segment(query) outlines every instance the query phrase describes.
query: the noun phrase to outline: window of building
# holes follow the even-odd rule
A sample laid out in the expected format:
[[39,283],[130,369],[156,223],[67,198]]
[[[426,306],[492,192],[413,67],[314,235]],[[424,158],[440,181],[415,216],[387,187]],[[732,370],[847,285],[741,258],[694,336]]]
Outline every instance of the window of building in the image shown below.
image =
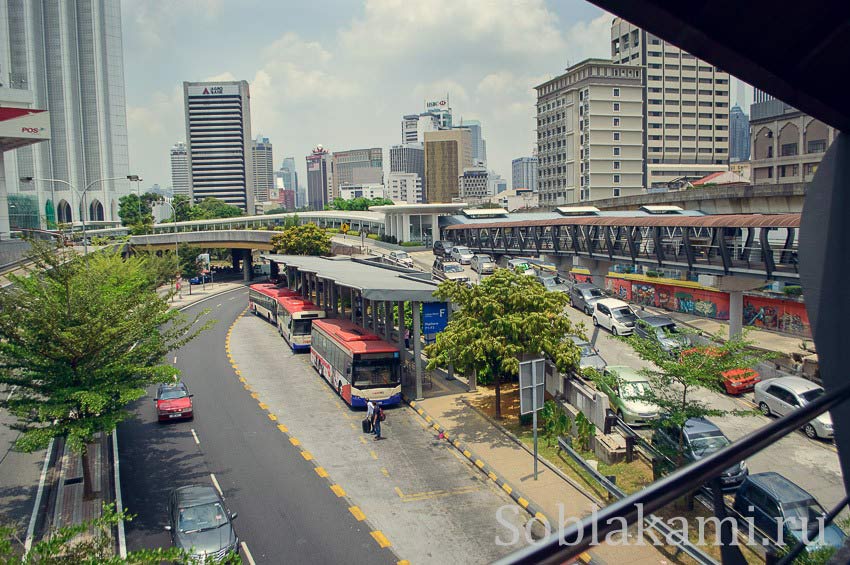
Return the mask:
[[791,143],[787,144],[783,144],[780,149],[780,155],[784,157],[787,156],[794,156],[798,154],[798,150],[797,143]]
[[619,174],[614,174],[613,177],[613,183],[615,184],[619,184],[620,182],[621,175]]
[[634,60],[638,58],[639,57],[639,53],[635,53],[629,58],[632,60]]
[[616,156],[620,156],[621,154],[621,148],[616,146],[614,147],[613,148],[613,155]]
[[728,138],[727,137],[717,136],[715,137],[715,141],[720,142],[728,142]]
[[651,147],[650,149],[649,147],[649,152],[654,153],[659,153],[663,150],[659,147]]
[[826,140],[821,139],[819,140],[811,140],[807,142],[807,153],[821,153],[826,151]]
[[702,142],[709,142],[713,139],[709,136],[699,136],[698,140]]
[[660,105],[662,104],[662,100],[660,99],[649,99],[648,102],[648,104],[653,105]]
[[648,51],[648,56],[660,57],[661,56],[661,52],[659,51]]
[[619,170],[621,167],[621,162],[619,161],[613,161],[613,169],[615,170]]
[[695,142],[696,139],[695,136],[683,136],[682,139],[683,142]]
[[816,172],[818,167],[818,163],[808,163],[804,164],[804,175],[807,176],[812,175]]
[[615,197],[619,197],[621,193],[621,191],[619,187],[614,187],[613,190],[613,196]]
[[620,118],[618,117],[614,117],[613,120],[613,127],[619,127],[620,125]]
[[620,141],[620,132],[613,132],[613,140],[616,141]]
[[613,96],[615,97],[619,97],[620,95],[620,89],[618,88],[613,88]]
[[619,112],[620,110],[620,103],[616,102],[614,103],[613,104],[613,111],[615,112]]

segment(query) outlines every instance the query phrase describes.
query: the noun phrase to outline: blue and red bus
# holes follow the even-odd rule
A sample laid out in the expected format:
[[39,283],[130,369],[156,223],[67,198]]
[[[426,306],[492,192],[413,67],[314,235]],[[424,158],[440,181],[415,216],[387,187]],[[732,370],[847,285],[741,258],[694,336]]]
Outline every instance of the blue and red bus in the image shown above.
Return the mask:
[[400,352],[399,348],[347,320],[335,319],[314,320],[312,324],[311,362],[319,373],[350,406],[365,407],[368,401],[372,400],[382,405],[392,405],[401,403],[400,365]]
[[323,310],[310,301],[300,297],[284,296],[276,299],[277,305],[277,325],[279,333],[287,342],[293,351],[309,351],[311,342],[313,320],[326,318],[326,314]]

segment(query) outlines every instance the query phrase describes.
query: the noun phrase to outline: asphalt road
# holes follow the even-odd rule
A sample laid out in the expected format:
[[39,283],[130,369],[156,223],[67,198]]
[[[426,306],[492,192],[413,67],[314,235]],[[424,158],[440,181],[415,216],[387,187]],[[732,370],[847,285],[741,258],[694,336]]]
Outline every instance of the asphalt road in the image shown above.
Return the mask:
[[[217,325],[169,357],[183,372],[183,378],[194,395],[195,419],[191,422],[157,424],[151,395],[136,404],[133,418],[119,426],[119,446],[124,507],[138,516],[126,526],[128,550],[168,545],[171,541],[164,530],[168,493],[175,487],[191,484],[210,484],[212,472],[220,485],[230,509],[239,513],[234,527],[256,563],[298,562],[303,563],[391,563],[397,560],[390,550],[380,548],[370,534],[368,523],[355,521],[344,499],[337,498],[287,440],[256,407],[256,403],[243,391],[227,359],[224,346],[227,329],[246,306],[247,290],[240,290],[219,295],[188,308],[186,314],[191,315],[203,308],[211,308],[211,316],[219,320]],[[199,437],[197,444],[191,430]]]

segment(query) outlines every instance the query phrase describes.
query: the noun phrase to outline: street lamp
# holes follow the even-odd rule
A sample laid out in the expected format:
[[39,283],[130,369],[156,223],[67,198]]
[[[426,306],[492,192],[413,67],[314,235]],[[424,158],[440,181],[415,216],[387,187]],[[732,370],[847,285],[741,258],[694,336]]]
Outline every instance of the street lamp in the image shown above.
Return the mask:
[[136,182],[137,184],[138,209],[139,221],[141,222],[142,211],[141,210],[141,197],[140,186],[142,179],[137,175],[128,175],[127,178],[130,182]]
[[[172,215],[174,227],[175,239],[175,256],[177,264],[178,272],[179,273],[180,264],[179,263],[179,249],[178,234],[176,222],[176,211],[172,203],[164,200],[158,203],[161,205],[166,205],[170,207],[172,211]],[[180,295],[181,300],[182,298],[182,290],[178,286],[178,292]],[[189,291],[191,295],[191,282],[189,285]]]

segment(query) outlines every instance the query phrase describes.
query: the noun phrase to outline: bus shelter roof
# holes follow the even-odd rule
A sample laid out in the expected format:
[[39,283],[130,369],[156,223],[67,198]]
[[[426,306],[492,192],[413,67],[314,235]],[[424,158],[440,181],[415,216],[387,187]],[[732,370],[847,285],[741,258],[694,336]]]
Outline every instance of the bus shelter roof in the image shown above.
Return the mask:
[[262,254],[262,258],[278,264],[282,267],[295,268],[301,272],[314,274],[319,278],[330,281],[339,286],[357,289],[365,299],[376,301],[398,301],[443,302],[433,296],[437,284],[427,280],[417,280],[417,272],[401,268],[378,265],[362,259],[268,254]]

